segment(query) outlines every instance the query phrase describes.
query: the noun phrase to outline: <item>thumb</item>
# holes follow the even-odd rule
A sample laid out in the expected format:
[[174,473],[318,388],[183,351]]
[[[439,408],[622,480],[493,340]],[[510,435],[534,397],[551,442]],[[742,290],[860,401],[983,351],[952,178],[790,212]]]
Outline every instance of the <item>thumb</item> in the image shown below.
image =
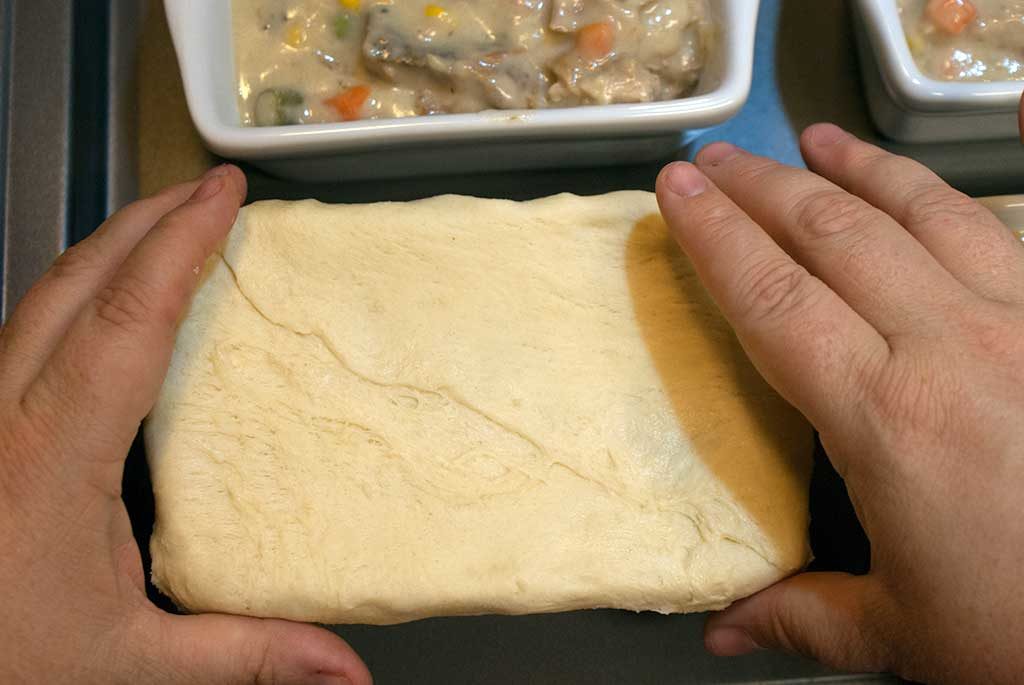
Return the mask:
[[807,656],[836,669],[869,672],[886,670],[885,639],[875,639],[880,609],[884,606],[884,599],[871,576],[855,576],[839,573],[804,573],[782,581],[710,617],[705,628],[705,645],[710,652],[718,656],[739,656],[759,648],[778,649]]
[[365,664],[345,641],[324,628],[282,620],[250,618],[213,614],[192,616],[164,615],[161,639],[164,646],[164,668],[170,673],[172,682],[233,684],[372,685],[372,678]]

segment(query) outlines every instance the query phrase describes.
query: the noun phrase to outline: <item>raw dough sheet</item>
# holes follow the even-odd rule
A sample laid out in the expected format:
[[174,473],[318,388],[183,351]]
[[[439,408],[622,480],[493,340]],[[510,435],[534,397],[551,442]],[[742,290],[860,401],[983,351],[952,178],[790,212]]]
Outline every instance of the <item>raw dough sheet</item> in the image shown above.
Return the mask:
[[797,570],[807,562],[807,492],[812,430],[757,374],[660,219],[652,193],[622,192],[589,198],[564,195],[524,203],[448,196],[408,203],[330,206],[313,202],[263,202],[244,208],[222,252],[211,259],[179,336],[167,381],[145,429],[158,510],[152,546],[154,582],[184,608],[335,623],[393,623],[434,615],[547,612],[600,607],[676,612],[718,609]]

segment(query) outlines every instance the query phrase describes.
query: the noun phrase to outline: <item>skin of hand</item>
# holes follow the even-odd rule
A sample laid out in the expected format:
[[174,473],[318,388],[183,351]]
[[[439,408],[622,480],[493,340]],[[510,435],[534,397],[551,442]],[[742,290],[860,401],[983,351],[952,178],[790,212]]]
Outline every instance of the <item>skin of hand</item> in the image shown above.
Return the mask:
[[992,214],[914,161],[890,154],[826,123],[805,130],[800,143],[809,171],[788,167],[720,142],[703,149],[694,162],[668,165],[657,181],[658,200],[667,222],[763,376],[812,422],[845,484],[871,544],[871,571],[862,577],[836,573],[803,573],[783,581],[709,618],[705,632],[706,647],[714,654],[730,657],[766,647],[799,653],[846,671],[893,671],[909,679],[930,682],[1019,682],[1024,672],[1024,495],[1024,248]]
[[0,585],[5,595],[0,623],[0,683],[306,683],[370,685],[369,670],[346,643],[326,629],[284,621],[216,615],[174,616],[162,612],[146,599],[141,558],[120,493],[124,460],[142,419],[151,409],[169,363],[178,322],[199,279],[199,267],[225,237],[247,192],[244,175],[232,166],[212,169],[202,180],[174,187],[120,210],[86,240],[63,255],[18,306],[0,332]]

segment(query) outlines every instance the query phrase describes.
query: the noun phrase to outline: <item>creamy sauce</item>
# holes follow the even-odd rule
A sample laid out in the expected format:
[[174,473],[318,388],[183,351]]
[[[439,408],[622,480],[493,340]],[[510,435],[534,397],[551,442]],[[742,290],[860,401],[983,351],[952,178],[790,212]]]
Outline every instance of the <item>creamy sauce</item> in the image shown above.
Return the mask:
[[244,125],[279,125],[504,109],[525,109],[665,100],[686,96],[697,86],[712,32],[707,0],[392,0],[233,0],[234,34],[240,110]]
[[952,3],[962,6],[946,10],[966,12],[963,16],[971,18],[957,34],[945,30],[929,16],[929,0],[899,0],[899,7],[909,46],[920,68],[927,76],[942,80],[987,81],[1024,80],[1024,0],[971,0],[968,8],[966,3]]

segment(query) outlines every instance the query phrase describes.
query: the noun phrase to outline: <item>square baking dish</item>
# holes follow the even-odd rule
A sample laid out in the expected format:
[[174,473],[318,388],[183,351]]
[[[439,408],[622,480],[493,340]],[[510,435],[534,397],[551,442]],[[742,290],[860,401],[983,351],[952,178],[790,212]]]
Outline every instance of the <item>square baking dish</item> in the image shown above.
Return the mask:
[[166,12],[181,70],[191,117],[207,146],[222,157],[247,161],[273,174],[294,180],[325,181],[548,167],[595,166],[649,161],[671,157],[682,143],[681,133],[703,130],[731,118],[745,104],[751,87],[755,32],[759,0],[710,0],[719,29],[709,63],[693,96],[664,102],[534,110],[493,110],[472,114],[438,115],[389,120],[369,120],[345,123],[256,128],[241,126],[237,103],[230,0],[165,0]]
[[918,67],[910,51],[900,18],[896,0],[856,0],[855,9],[856,33],[865,91],[872,119],[883,134],[897,141],[916,143],[1009,139],[1018,137],[1017,109],[1024,86],[1024,81],[968,82],[939,81],[925,76]]
[[1024,242],[1024,195],[1008,195],[1004,196],[998,196],[979,198],[979,202],[991,211],[1004,223]]

